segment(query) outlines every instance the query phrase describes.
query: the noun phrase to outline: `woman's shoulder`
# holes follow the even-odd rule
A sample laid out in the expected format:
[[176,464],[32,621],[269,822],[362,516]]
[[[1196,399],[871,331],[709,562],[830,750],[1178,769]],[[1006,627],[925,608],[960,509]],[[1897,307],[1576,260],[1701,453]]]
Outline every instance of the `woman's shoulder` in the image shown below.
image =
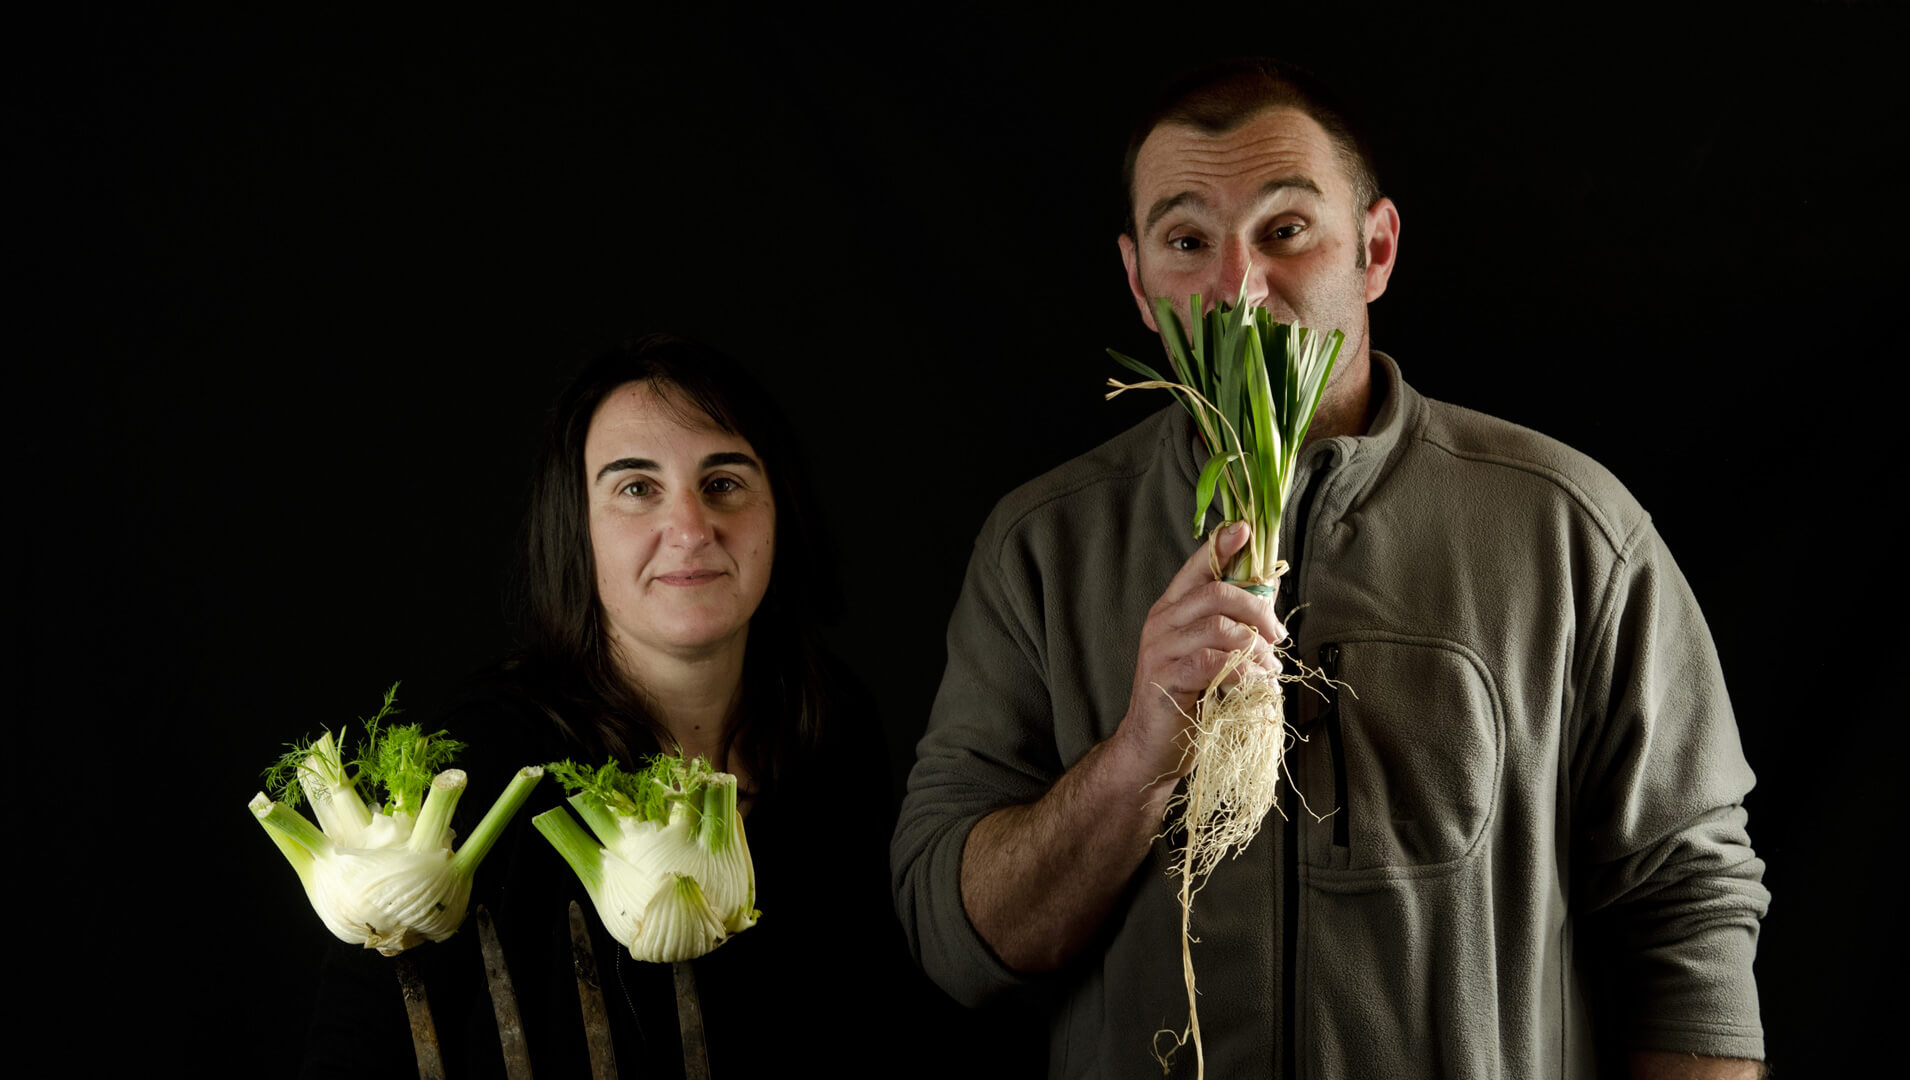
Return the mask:
[[888,768],[888,744],[880,704],[861,675],[819,639],[809,649],[809,660],[820,695],[820,722],[806,754],[800,754],[796,770],[813,778],[818,773],[834,776],[830,786],[837,786],[843,777],[868,768]]
[[514,745],[534,745],[558,752],[566,741],[552,713],[551,696],[531,669],[520,663],[504,661],[482,668],[468,676],[446,696],[437,711],[437,726],[475,747],[479,738]]
[[468,785],[459,806],[460,817],[483,813],[520,769],[578,756],[582,752],[567,738],[548,711],[536,683],[520,669],[497,663],[471,674],[447,693],[431,711],[427,730],[440,730],[465,745],[456,757],[455,766],[466,772]]

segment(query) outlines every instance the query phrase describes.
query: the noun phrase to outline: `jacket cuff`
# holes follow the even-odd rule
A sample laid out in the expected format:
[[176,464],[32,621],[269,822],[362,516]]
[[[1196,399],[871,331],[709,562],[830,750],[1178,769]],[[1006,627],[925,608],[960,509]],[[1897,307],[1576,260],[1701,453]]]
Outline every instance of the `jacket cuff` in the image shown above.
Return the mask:
[[987,814],[979,813],[948,821],[914,861],[898,883],[902,919],[913,952],[929,977],[956,1001],[970,1008],[982,1007],[1003,994],[1029,983],[1032,978],[1006,967],[972,925],[961,898],[961,864],[968,834]]

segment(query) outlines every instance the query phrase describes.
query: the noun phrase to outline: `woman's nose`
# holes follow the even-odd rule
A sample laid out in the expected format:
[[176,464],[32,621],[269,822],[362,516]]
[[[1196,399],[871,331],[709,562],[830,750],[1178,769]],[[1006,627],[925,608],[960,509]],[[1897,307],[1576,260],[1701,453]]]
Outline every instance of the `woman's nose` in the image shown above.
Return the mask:
[[667,542],[680,547],[691,548],[699,547],[711,540],[712,532],[707,509],[694,491],[676,493],[672,498],[664,522]]

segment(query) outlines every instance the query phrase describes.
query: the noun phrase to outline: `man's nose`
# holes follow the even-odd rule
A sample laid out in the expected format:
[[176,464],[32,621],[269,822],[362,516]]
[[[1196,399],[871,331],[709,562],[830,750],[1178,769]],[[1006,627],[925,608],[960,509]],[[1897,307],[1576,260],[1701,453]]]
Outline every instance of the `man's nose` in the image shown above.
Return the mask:
[[1245,284],[1245,303],[1263,307],[1268,295],[1265,259],[1251,243],[1240,237],[1233,237],[1223,243],[1219,258],[1216,262],[1216,280],[1210,282],[1206,306],[1211,308],[1222,302],[1232,305],[1241,295],[1243,280]]

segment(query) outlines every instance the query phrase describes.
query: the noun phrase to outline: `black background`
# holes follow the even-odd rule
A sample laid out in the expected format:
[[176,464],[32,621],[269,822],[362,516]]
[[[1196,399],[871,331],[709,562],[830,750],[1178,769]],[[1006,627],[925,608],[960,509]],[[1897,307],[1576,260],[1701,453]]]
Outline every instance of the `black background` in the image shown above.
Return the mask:
[[899,782],[942,668],[942,632],[974,534],[997,497],[1165,404],[1100,398],[1107,346],[1152,356],[1119,269],[1116,168],[1130,108],[1163,77],[1201,58],[1265,50],[1313,65],[1368,115],[1403,223],[1401,257],[1373,333],[1421,391],[1541,429],[1604,462],[1650,509],[1708,614],[1759,784],[1748,805],[1773,896],[1758,960],[1770,1052],[1788,1075],[1834,1075],[1885,1030],[1875,985],[1901,960],[1886,779],[1904,751],[1901,704],[1883,691],[1904,650],[1892,537],[1903,490],[1891,340],[1881,341],[1904,153],[1897,37],[1882,4],[1787,3],[1487,16],[1416,5],[1065,16],[765,15],[712,3],[630,17],[579,11],[427,18],[93,11],[13,43],[25,114],[12,143],[29,193],[16,203],[17,419],[16,731],[38,799],[15,827],[44,839],[43,857],[11,875],[30,964],[54,969],[37,1034],[84,1022],[93,1057],[134,1064],[203,1054],[264,1069],[286,1060],[326,938],[288,870],[243,807],[286,739],[366,713],[393,678],[418,712],[509,646],[503,580],[543,411],[575,365],[633,330],[683,329],[743,358],[791,411],[820,493],[847,594],[830,639],[882,700]]

